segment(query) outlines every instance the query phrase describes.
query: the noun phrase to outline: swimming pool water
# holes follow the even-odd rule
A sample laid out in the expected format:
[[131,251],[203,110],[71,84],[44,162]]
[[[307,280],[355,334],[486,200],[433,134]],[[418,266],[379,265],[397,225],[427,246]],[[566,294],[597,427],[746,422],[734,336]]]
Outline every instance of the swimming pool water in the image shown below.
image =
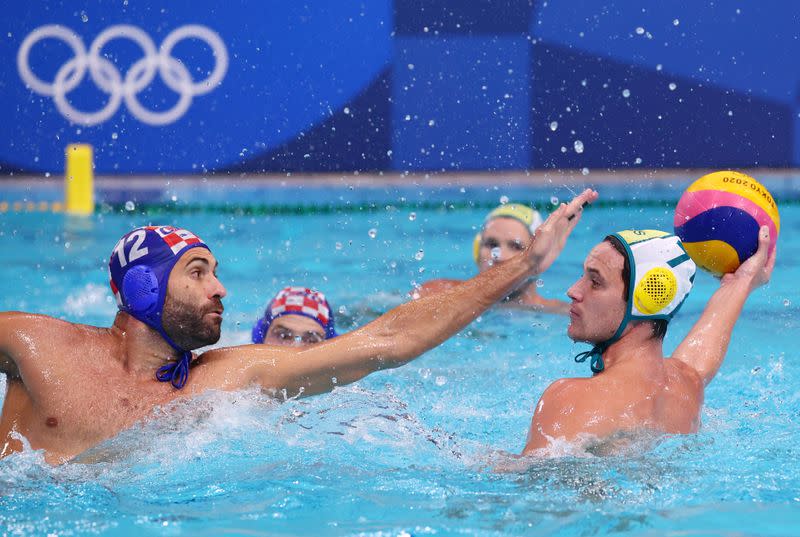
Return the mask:
[[[278,404],[254,390],[211,394],[158,411],[156,419],[124,432],[68,464],[53,469],[31,450],[0,460],[0,535],[144,534],[396,535],[513,534],[592,535],[796,535],[800,526],[799,373],[796,364],[800,298],[797,293],[800,213],[793,203],[781,208],[781,238],[773,282],[753,294],[737,324],[725,364],[707,391],[702,428],[697,435],[669,437],[619,456],[601,457],[566,452],[562,458],[517,463],[504,453],[521,451],[534,405],[547,384],[562,376],[589,376],[589,366],[572,362],[572,355],[585,348],[566,339],[566,318],[496,308],[438,348],[402,368],[381,372],[325,395]],[[462,277],[472,274],[471,241],[485,211],[380,208],[374,211],[300,215],[172,214],[149,217],[130,212],[97,215],[88,221],[71,221],[59,214],[0,214],[0,310],[38,311],[77,322],[109,326],[116,308],[107,287],[106,261],[117,238],[134,226],[150,223],[182,225],[205,238],[220,261],[219,276],[228,289],[222,344],[242,344],[266,301],[282,286],[292,283],[319,287],[333,303],[340,332],[363,324],[403,301],[414,283],[438,277]],[[561,258],[542,279],[542,295],[559,298],[578,276],[585,253],[609,231],[632,227],[672,227],[669,207],[610,207],[589,209]],[[670,327],[664,346],[668,354],[686,333],[718,283],[701,273],[691,296]]]

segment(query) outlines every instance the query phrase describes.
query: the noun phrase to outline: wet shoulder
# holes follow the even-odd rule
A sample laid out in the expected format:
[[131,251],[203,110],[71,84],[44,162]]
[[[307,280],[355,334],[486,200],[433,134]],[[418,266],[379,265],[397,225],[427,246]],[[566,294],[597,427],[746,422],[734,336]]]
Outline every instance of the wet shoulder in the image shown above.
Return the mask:
[[13,337],[30,342],[31,338],[60,344],[77,345],[91,343],[93,339],[107,333],[108,329],[93,326],[74,323],[46,315],[21,312],[0,312],[0,325]]
[[702,379],[697,371],[687,364],[679,360],[673,358],[665,359],[665,367],[667,374],[667,381],[670,386],[679,386],[685,389],[702,392],[704,387]]
[[542,399],[559,400],[568,400],[573,401],[578,400],[589,392],[595,387],[592,385],[596,384],[592,378],[562,378],[551,383],[542,395]]
[[274,346],[266,345],[249,344],[233,347],[223,347],[209,350],[197,356],[193,363],[192,372],[193,382],[199,389],[236,389],[246,386],[251,382],[254,375],[253,368],[259,364],[269,360],[270,354],[268,349],[275,349]]

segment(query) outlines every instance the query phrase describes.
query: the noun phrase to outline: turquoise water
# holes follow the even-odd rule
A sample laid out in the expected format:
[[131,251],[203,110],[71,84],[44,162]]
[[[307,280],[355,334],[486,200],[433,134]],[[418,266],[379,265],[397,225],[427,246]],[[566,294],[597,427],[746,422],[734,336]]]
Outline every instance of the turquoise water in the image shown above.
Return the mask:
[[[69,464],[54,468],[44,464],[40,453],[30,451],[0,460],[0,535],[144,534],[395,535],[517,534],[582,535],[796,535],[800,525],[799,374],[797,366],[799,250],[800,211],[794,202],[781,208],[781,238],[774,280],[751,297],[736,328],[726,362],[707,391],[702,428],[697,435],[664,438],[619,456],[599,457],[565,451],[562,459],[516,462],[506,454],[521,451],[534,405],[547,384],[562,376],[589,376],[588,365],[573,363],[571,356],[585,348],[566,339],[566,319],[519,311],[493,310],[438,348],[402,368],[379,373],[325,395],[277,404],[254,390],[211,394],[163,409],[154,420],[124,432]],[[438,277],[462,277],[473,273],[470,244],[485,209],[414,209],[406,200],[443,198],[473,193],[384,189],[371,210],[333,210],[323,214],[285,215],[208,213],[141,215],[135,210],[105,214],[77,223],[59,215],[0,213],[0,310],[18,309],[49,314],[77,322],[108,326],[116,309],[107,287],[106,260],[118,237],[137,224],[179,224],[203,236],[221,262],[219,276],[228,289],[222,344],[242,344],[266,300],[286,283],[307,284],[324,290],[333,304],[341,332],[361,325],[401,302],[415,283]],[[588,210],[561,258],[543,278],[542,295],[559,298],[578,276],[584,254],[609,231],[631,227],[672,227],[670,206],[637,206],[633,197],[654,199],[652,191],[600,190],[619,204]],[[669,329],[664,348],[670,353],[691,326],[718,283],[702,273],[690,298]],[[487,202],[568,196],[568,192],[484,188],[477,197]],[[285,193],[286,201],[319,198],[347,203],[349,188],[325,193]],[[772,186],[778,203],[795,193]]]

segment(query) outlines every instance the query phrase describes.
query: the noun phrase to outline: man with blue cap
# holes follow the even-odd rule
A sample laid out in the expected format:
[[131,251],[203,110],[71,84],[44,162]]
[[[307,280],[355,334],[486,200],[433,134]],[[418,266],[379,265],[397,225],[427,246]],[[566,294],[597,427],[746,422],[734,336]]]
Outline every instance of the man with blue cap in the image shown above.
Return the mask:
[[151,415],[153,409],[176,399],[212,390],[235,390],[256,384],[279,398],[323,393],[382,369],[399,367],[446,340],[527,279],[546,270],[559,254],[579,219],[582,206],[597,199],[597,193],[587,189],[570,203],[555,210],[537,232],[536,238],[520,255],[449,290],[401,305],[358,329],[314,345],[303,346],[251,345],[214,349],[198,355],[191,351],[218,342],[226,291],[216,276],[217,261],[206,244],[190,231],[169,226],[146,226],[127,233],[115,246],[109,264],[111,286],[120,309],[111,328],[101,328],[74,324],[42,315],[13,312],[0,312],[0,372],[7,374],[7,391],[0,423],[0,457],[28,447],[43,450],[47,462],[62,463]]
[[679,434],[695,432],[699,426],[705,386],[712,380],[723,361],[734,325],[749,294],[770,279],[776,256],[769,256],[769,230],[765,225],[760,231],[758,251],[733,273],[725,275],[700,318],[670,358],[664,359],[662,343],[668,323],[680,308],[692,287],[696,268],[677,236],[657,230],[626,230],[608,236],[590,251],[585,261],[583,274],[567,293],[572,300],[568,333],[572,340],[591,343],[593,348],[575,357],[578,362],[589,361],[592,377],[557,380],[547,388],[536,405],[523,455],[554,455],[553,447],[568,445],[601,453],[614,451],[614,442],[641,432]]

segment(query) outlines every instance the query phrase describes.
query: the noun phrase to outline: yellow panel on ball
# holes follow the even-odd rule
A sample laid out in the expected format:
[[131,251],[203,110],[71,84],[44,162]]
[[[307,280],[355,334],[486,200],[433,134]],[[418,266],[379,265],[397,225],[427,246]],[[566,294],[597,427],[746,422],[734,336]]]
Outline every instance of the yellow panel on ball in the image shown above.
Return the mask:
[[683,243],[688,254],[697,265],[717,276],[732,272],[736,270],[740,264],[739,256],[734,248],[725,242],[716,240],[710,240],[708,241],[689,243]]

